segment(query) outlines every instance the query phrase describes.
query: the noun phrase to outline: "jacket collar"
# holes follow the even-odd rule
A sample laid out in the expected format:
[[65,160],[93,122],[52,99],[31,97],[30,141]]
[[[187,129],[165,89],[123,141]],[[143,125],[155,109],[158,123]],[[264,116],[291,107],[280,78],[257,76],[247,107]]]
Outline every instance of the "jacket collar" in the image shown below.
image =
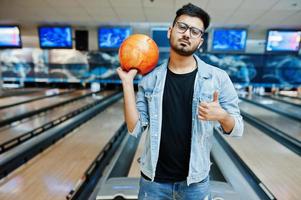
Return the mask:
[[[198,56],[194,55],[193,56],[197,62],[198,72],[198,76],[207,79],[212,77],[212,71],[211,67],[199,58]],[[163,73],[165,74],[167,70],[167,66],[169,61],[169,58],[162,63],[162,64],[159,70],[158,76],[160,77],[161,73]]]
[[207,79],[212,77],[212,68],[198,57],[199,56],[194,55],[195,60],[196,58],[198,69],[198,76]]

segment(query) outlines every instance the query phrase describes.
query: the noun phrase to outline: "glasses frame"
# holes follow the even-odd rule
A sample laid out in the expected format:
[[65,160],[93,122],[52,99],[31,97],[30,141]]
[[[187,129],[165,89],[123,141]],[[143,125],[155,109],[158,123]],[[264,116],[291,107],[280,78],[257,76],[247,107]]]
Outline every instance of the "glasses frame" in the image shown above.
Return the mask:
[[[198,28],[191,26],[190,26],[187,24],[183,22],[177,21],[176,21],[174,25],[175,29],[176,27],[177,32],[183,34],[189,29],[190,34],[191,38],[196,39],[202,37],[204,35],[204,31]],[[200,35],[198,36],[193,36],[192,33],[192,29],[195,29],[199,31],[200,33]],[[178,24],[182,24],[186,26],[184,27],[186,27],[184,31],[179,30],[178,28]]]

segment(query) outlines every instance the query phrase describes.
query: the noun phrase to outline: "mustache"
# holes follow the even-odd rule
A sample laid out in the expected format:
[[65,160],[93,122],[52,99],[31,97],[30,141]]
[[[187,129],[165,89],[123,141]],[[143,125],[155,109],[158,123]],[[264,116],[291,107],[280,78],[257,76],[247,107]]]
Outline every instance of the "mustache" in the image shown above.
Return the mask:
[[191,45],[190,41],[186,39],[182,38],[178,40],[181,42],[183,42],[189,44],[187,45]]

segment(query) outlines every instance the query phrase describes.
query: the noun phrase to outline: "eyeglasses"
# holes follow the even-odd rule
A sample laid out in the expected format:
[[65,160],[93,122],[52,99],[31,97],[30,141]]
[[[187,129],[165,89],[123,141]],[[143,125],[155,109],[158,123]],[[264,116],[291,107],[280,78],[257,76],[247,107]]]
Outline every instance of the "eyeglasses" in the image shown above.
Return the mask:
[[195,27],[190,26],[187,24],[183,22],[176,22],[175,25],[176,25],[176,29],[179,33],[183,34],[184,33],[189,29],[190,29],[190,36],[195,39],[200,37],[204,34],[204,30],[203,32],[202,30]]

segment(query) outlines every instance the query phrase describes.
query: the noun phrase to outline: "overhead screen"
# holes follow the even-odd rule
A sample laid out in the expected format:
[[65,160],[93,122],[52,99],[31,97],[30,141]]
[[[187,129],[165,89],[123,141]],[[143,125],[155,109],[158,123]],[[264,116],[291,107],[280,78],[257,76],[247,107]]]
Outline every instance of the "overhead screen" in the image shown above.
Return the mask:
[[39,27],[39,34],[40,46],[41,48],[50,49],[61,48],[65,48],[67,49],[72,48],[72,30],[70,26],[43,26]]
[[269,52],[298,52],[300,47],[301,34],[301,30],[269,30],[267,33],[266,51]]
[[245,29],[215,29],[213,34],[212,49],[213,51],[230,52],[242,52],[245,50],[246,46],[247,34],[247,30]]
[[109,49],[114,50],[118,49],[121,44],[124,40],[125,39],[130,36],[132,31],[130,27],[100,27],[98,31],[98,37],[99,49]]
[[20,31],[19,27],[14,25],[9,25],[5,26],[0,26],[0,48],[21,48],[22,46]]
[[168,28],[152,28],[151,33],[152,39],[155,41],[159,48],[169,48],[170,46],[169,41],[167,37]]

